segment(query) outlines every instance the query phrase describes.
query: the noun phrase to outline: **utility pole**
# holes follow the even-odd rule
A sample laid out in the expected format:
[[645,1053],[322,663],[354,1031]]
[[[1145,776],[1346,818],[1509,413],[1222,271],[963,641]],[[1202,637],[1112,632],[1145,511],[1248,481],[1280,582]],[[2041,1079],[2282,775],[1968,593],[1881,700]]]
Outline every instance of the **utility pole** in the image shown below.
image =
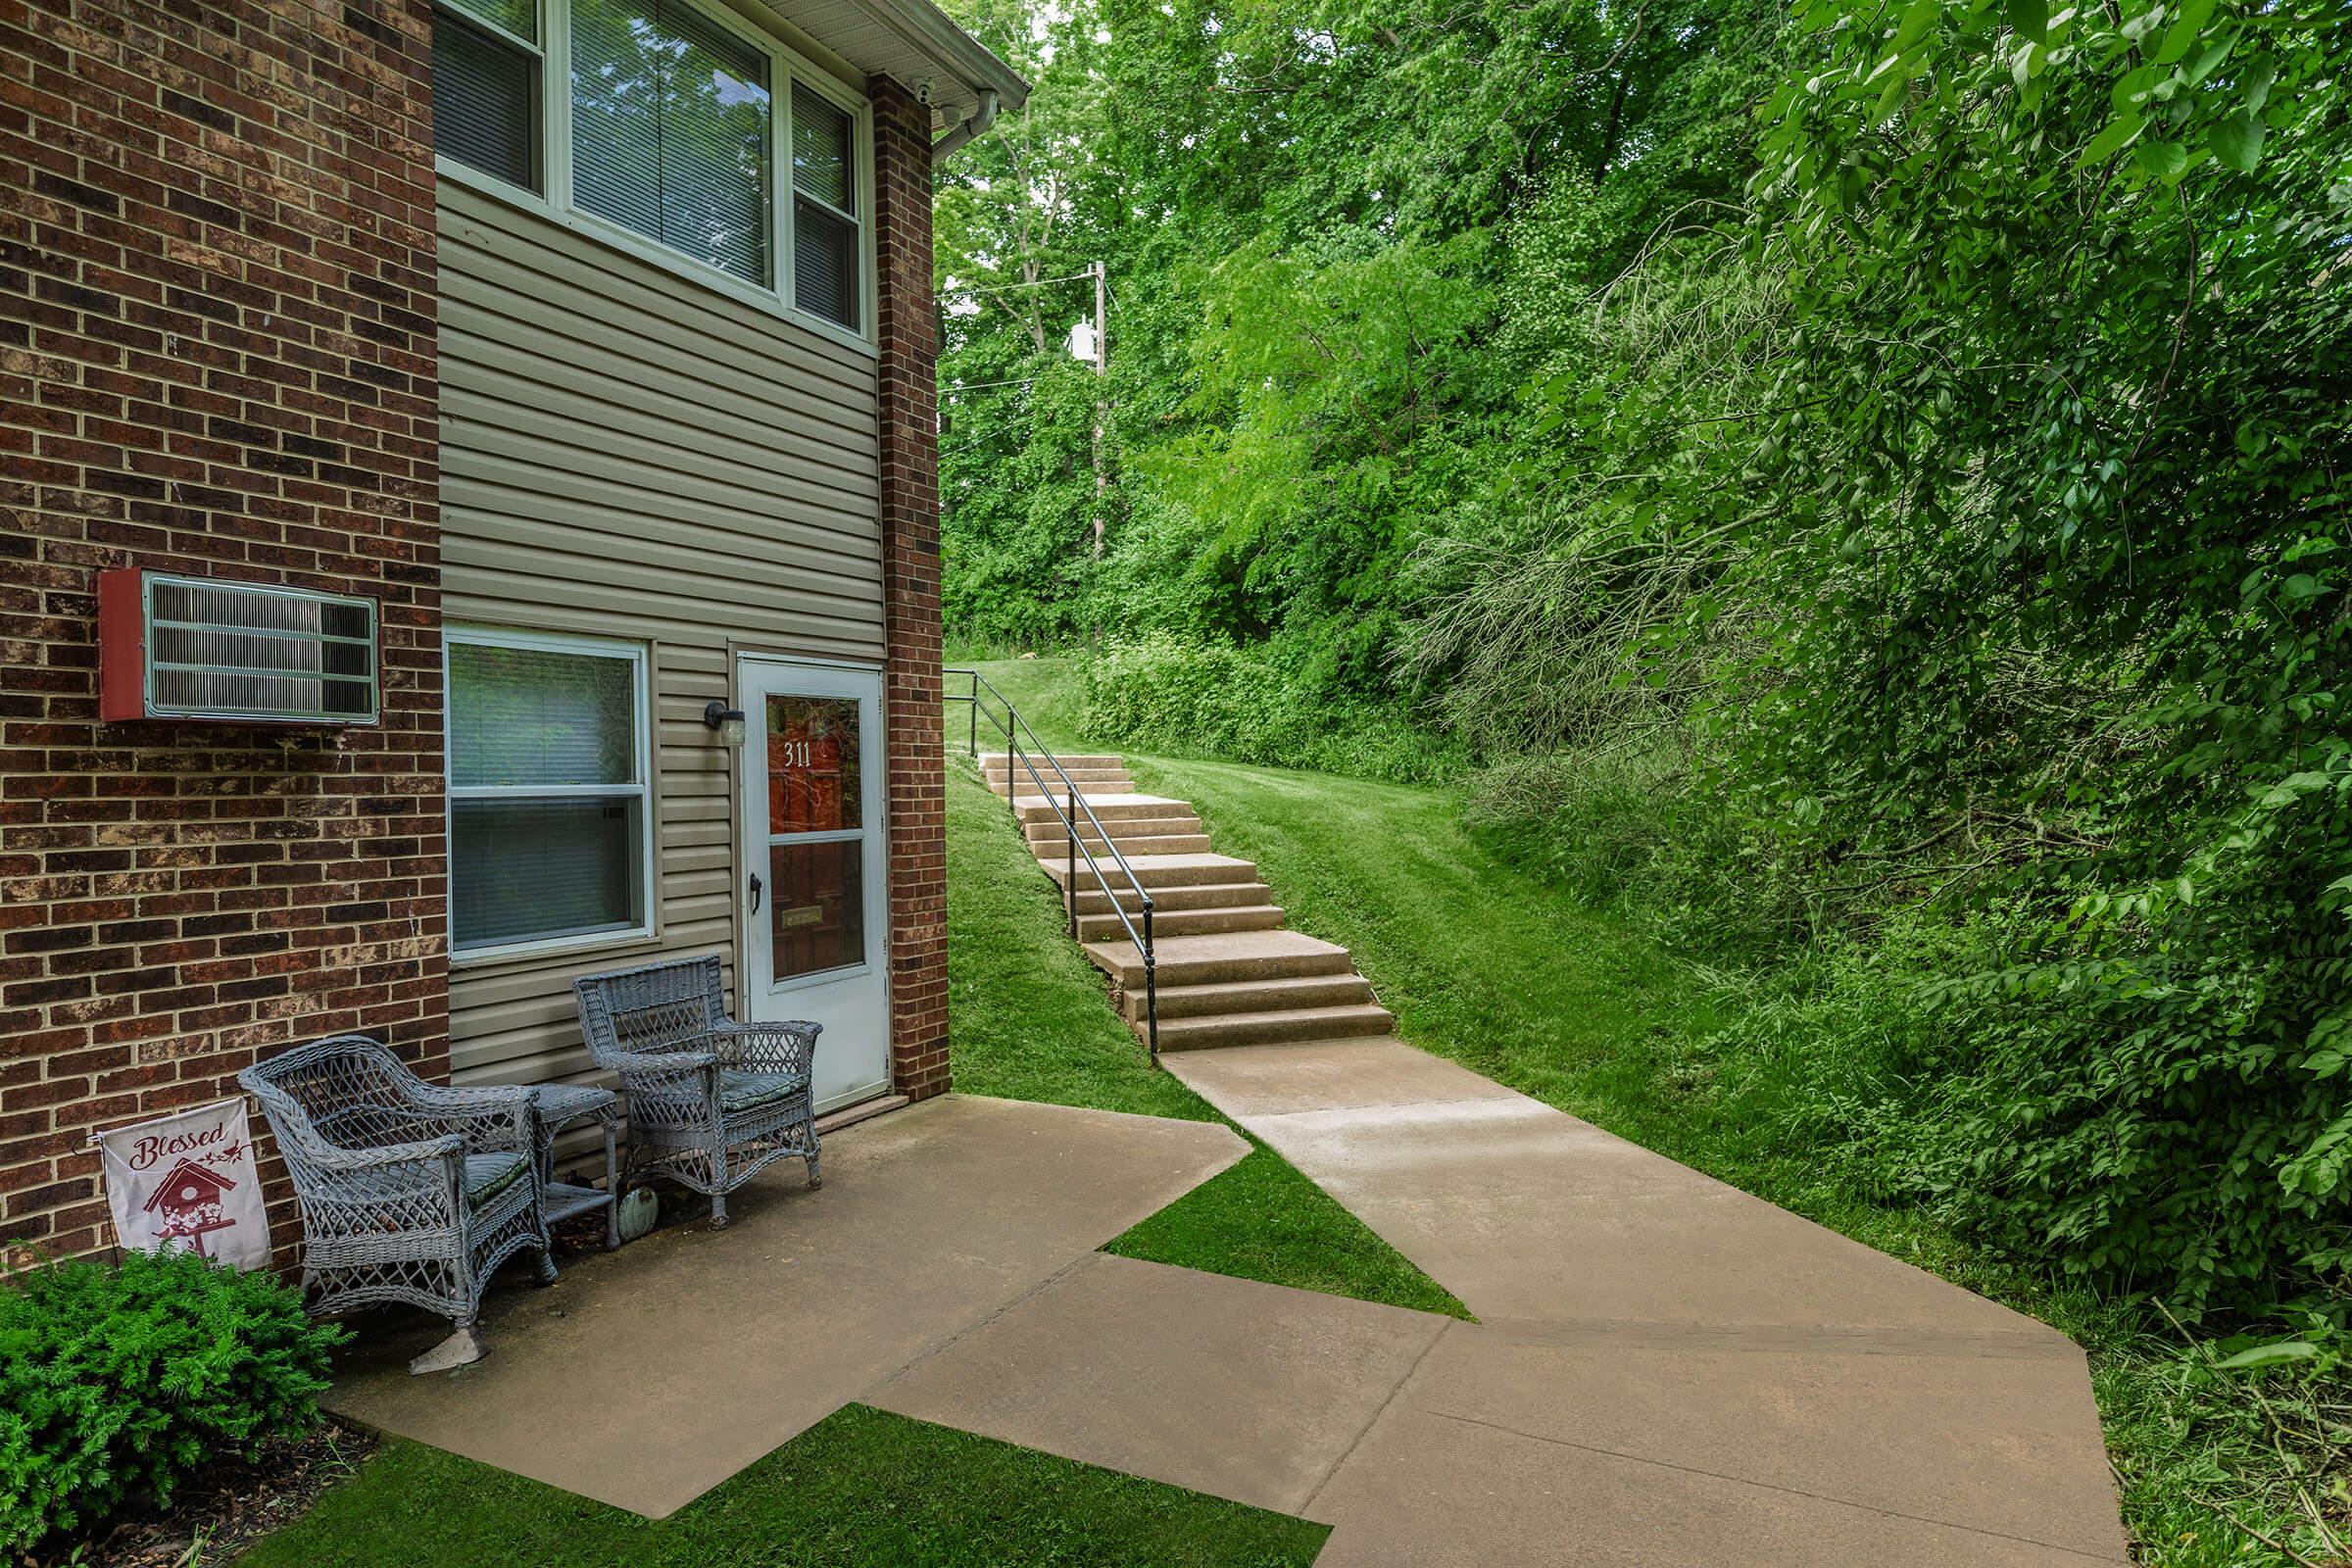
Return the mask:
[[1093,345],[1098,383],[1092,438],[1096,496],[1093,522],[1093,557],[1102,558],[1105,528],[1104,502],[1107,481],[1105,468],[1106,402],[1104,383],[1107,371],[1107,322],[1108,295],[1105,264],[1100,260],[1093,264],[1095,298]]

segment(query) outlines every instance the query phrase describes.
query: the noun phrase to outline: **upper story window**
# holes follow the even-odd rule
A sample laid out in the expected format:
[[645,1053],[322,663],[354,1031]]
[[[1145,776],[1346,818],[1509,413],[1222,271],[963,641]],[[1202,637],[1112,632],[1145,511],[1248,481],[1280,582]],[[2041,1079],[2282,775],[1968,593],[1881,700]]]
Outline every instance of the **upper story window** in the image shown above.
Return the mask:
[[535,0],[467,0],[466,13],[437,12],[434,19],[433,53],[436,153],[536,193],[542,188],[540,87],[541,57]]
[[571,0],[570,77],[574,204],[704,263],[759,284],[770,282],[768,165],[774,122],[767,57],[753,45],[679,0]]
[[797,301],[801,308],[856,330],[859,327],[861,228],[858,219],[854,121],[846,111],[796,82],[793,91],[794,265]]
[[[867,328],[870,125],[863,106],[803,68],[786,50],[699,0],[445,0],[435,13],[435,150],[445,165],[487,175],[616,242],[641,243],[723,276],[730,290],[792,308],[861,340]],[[543,79],[552,65],[564,74],[552,92]]]

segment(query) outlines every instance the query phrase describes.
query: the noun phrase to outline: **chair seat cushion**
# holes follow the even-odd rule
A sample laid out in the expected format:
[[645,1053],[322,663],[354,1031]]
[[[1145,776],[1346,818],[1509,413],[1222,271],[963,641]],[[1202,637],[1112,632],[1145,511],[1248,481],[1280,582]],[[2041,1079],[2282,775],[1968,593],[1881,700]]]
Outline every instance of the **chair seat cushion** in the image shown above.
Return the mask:
[[466,1155],[465,1164],[466,1196],[469,1208],[479,1209],[523,1177],[527,1169],[526,1156],[514,1152]]
[[800,1074],[791,1075],[733,1069],[721,1069],[719,1086],[720,1107],[723,1114],[749,1110],[807,1092],[809,1084],[808,1076]]

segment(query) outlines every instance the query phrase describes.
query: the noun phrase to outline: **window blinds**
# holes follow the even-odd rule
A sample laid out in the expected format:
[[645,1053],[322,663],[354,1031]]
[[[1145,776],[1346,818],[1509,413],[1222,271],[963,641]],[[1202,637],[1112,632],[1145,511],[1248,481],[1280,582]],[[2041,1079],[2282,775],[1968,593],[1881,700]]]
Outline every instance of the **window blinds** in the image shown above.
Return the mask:
[[627,659],[453,641],[449,646],[450,781],[458,787],[609,785],[638,782],[634,721],[635,670]]
[[772,109],[766,56],[717,24],[684,5],[633,0],[574,0],[571,10],[574,200],[578,206],[749,281],[768,283],[768,144]]
[[640,763],[637,661],[631,657],[468,640],[459,632],[448,643],[448,762],[451,787],[451,912],[454,943],[459,951],[635,927],[643,922],[646,788]]
[[792,91],[794,189],[794,300],[798,306],[855,330],[859,325],[858,234],[856,215],[853,122],[850,114],[797,82]]
[[434,148],[437,153],[532,191],[539,188],[537,57],[518,45],[445,10],[433,18]]
[[633,799],[514,800],[463,799],[452,802],[451,907],[452,939],[458,950],[511,942],[558,939],[602,930],[628,929],[641,921],[635,858],[641,834],[641,803]]

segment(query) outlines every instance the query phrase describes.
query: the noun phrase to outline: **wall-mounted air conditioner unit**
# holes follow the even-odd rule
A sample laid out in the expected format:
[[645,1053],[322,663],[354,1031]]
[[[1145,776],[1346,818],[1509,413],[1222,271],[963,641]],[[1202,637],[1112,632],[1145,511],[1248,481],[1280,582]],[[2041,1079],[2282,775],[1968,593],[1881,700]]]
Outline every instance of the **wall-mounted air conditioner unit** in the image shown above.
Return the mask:
[[378,615],[374,599],[122,568],[99,573],[101,717],[107,721],[153,719],[296,724],[375,724],[379,716]]

